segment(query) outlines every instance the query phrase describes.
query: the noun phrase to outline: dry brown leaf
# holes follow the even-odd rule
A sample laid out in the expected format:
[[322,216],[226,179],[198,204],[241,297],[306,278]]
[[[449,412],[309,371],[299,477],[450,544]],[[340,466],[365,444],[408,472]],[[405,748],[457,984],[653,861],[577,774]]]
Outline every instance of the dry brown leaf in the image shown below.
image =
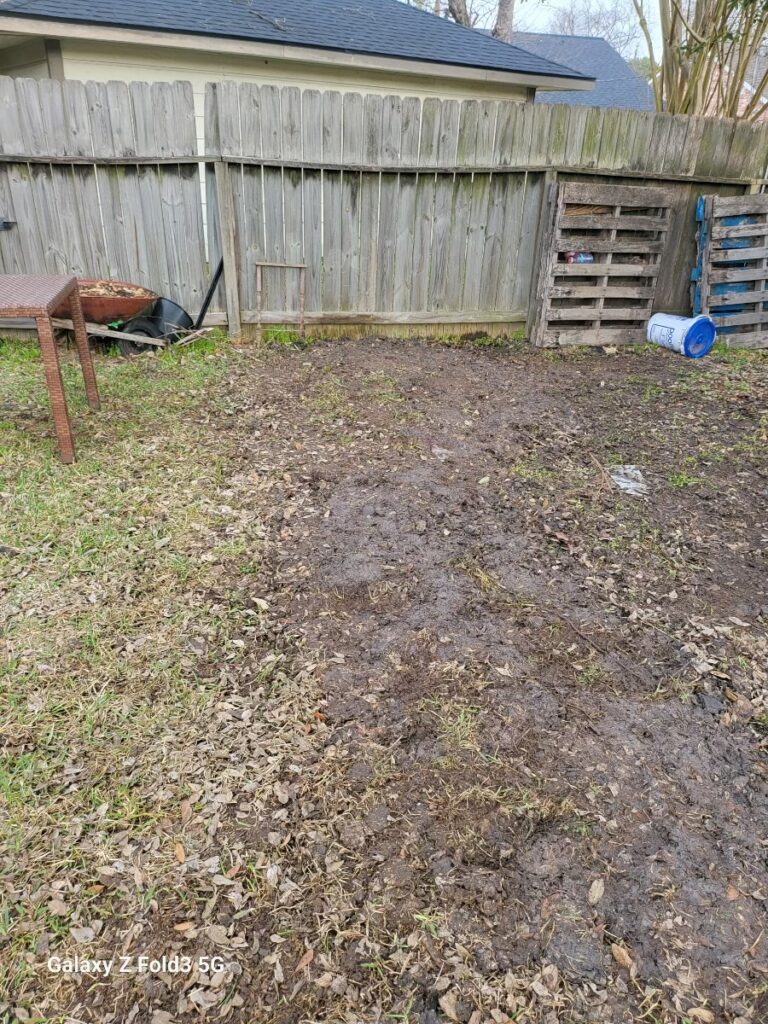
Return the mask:
[[196,987],[189,992],[188,997],[191,1002],[202,1010],[207,1011],[220,1002],[225,993],[211,989],[205,989],[201,987]]
[[626,948],[618,944],[614,943],[611,946],[611,952],[614,960],[622,967],[629,970],[633,967],[633,960]]
[[279,866],[274,864],[270,864],[265,873],[265,878],[267,885],[271,888],[275,888],[278,883],[280,872]]
[[335,977],[329,989],[336,995],[342,995],[346,991],[348,982],[346,976],[340,974]]
[[697,1007],[689,1010],[687,1012],[688,1017],[703,1024],[712,1024],[715,1020],[715,1016],[713,1012],[703,1007]]
[[557,990],[559,983],[559,972],[557,967],[551,963],[543,967],[541,973],[542,980],[550,992],[554,992]]
[[597,877],[592,883],[588,892],[588,901],[591,906],[595,906],[600,900],[604,894],[605,888],[605,884],[603,878]]
[[314,950],[310,947],[304,954],[296,965],[296,972],[300,971],[308,967],[314,959]]
[[186,860],[186,854],[183,846],[180,842],[176,842],[174,846],[174,854],[179,864],[184,864]]
[[439,1004],[442,1010],[449,1019],[453,1021],[459,1021],[457,1005],[457,998],[455,993],[452,989],[439,998]]
[[224,946],[228,945],[228,939],[227,928],[222,925],[214,925],[207,926],[206,930],[206,934],[213,943],[218,946]]

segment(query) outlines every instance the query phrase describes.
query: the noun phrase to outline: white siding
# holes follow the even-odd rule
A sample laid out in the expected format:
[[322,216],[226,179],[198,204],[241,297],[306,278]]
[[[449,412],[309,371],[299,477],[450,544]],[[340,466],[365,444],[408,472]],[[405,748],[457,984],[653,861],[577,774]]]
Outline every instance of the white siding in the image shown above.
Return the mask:
[[468,99],[528,99],[528,91],[523,87],[513,87],[351,68],[340,66],[293,62],[161,47],[61,40],[65,79],[101,81],[191,81],[194,93],[201,148],[205,85],[209,81],[232,80],[282,86],[291,85],[309,89],[373,92],[429,97]]

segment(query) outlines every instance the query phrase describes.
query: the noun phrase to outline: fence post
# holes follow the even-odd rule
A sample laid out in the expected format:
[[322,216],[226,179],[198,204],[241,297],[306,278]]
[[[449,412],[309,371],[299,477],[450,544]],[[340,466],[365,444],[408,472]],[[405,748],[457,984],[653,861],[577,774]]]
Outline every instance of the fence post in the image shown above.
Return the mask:
[[217,204],[219,217],[220,243],[224,267],[225,300],[229,335],[236,337],[241,333],[241,324],[239,294],[235,216],[229,164],[223,161],[217,161],[214,166]]
[[555,169],[547,169],[544,175],[544,187],[542,191],[542,203],[539,215],[534,246],[535,257],[529,295],[526,330],[528,340],[538,345],[539,341],[533,336],[539,319],[539,310],[540,299],[539,288],[542,272],[542,262],[545,258],[551,233],[553,210],[556,205],[558,174]]

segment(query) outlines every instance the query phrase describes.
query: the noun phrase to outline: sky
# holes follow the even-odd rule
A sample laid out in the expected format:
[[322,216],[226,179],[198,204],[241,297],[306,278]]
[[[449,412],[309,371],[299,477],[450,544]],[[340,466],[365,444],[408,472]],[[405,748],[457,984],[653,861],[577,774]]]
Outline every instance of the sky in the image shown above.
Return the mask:
[[[519,30],[540,31],[546,31],[553,14],[558,8],[570,6],[570,0],[517,0],[516,7],[516,17],[519,23]],[[647,16],[652,29],[654,46],[658,47],[660,40],[660,35],[656,13],[657,8],[655,0],[647,0],[646,4]],[[641,43],[641,52],[646,52],[644,47]]]
[[[559,7],[570,7],[570,0],[525,0],[518,0],[516,7],[522,22],[533,31],[545,31],[553,12]],[[655,29],[654,35],[658,34],[655,24],[656,19],[652,17],[655,13],[655,3],[647,3],[649,21]],[[654,44],[658,40],[654,39]]]
[[[515,26],[518,31],[547,32],[554,13],[559,9],[570,7],[575,0],[516,0],[515,9]],[[647,19],[650,26],[655,52],[659,54],[661,47],[661,36],[658,21],[658,6],[655,0],[643,0]],[[494,0],[477,0],[476,6],[469,1],[470,5],[484,14],[478,25],[489,30],[493,26],[495,6]],[[638,33],[637,56],[647,56],[647,50],[643,37]],[[404,0],[404,2],[425,4],[425,0]],[[432,9],[435,5],[435,0],[426,0],[426,5]],[[446,0],[441,0],[441,7],[446,8]],[[632,0],[623,0],[631,6]],[[624,56],[632,56],[628,52]]]

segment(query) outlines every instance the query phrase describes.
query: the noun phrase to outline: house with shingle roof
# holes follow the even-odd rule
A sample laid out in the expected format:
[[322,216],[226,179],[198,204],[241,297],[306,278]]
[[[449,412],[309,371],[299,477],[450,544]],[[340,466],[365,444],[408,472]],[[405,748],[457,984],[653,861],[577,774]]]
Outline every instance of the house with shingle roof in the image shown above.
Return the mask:
[[516,45],[507,44],[394,0],[206,0],[0,0],[0,74],[100,81],[191,81],[201,118],[207,81],[231,80],[311,89],[370,92],[447,98],[532,100],[539,89],[576,92],[592,88],[591,75]]
[[544,59],[568,66],[594,80],[594,88],[588,92],[581,90],[537,90],[536,102],[648,110],[655,110],[653,89],[604,38],[596,37],[525,32],[516,32],[513,37],[514,45]]

